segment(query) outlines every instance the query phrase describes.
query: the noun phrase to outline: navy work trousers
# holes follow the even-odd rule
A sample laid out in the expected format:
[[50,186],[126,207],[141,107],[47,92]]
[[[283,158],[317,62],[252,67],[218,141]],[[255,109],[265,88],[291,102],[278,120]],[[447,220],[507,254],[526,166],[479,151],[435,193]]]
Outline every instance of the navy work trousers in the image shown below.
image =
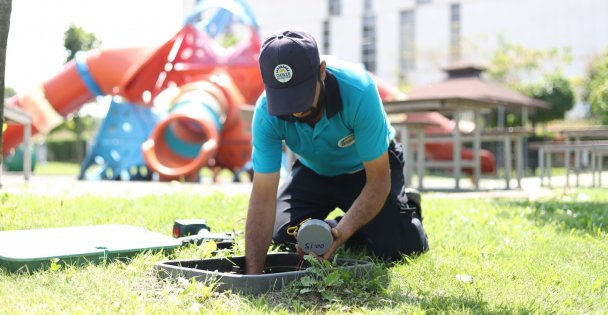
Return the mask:
[[[273,239],[276,244],[292,245],[297,242],[295,236],[288,233],[290,227],[297,226],[304,220],[311,218],[324,220],[330,212],[337,208],[347,212],[366,184],[365,171],[329,177],[320,175],[296,161],[288,177],[280,188],[277,199],[276,218]],[[404,165],[402,146],[392,140],[388,150],[391,172],[391,188],[385,204],[377,216],[364,226],[348,241],[346,245],[364,245],[368,251],[377,257],[392,261],[401,259],[403,255],[410,255],[428,250],[427,236],[422,225],[420,205],[407,200],[404,183],[403,169]]]

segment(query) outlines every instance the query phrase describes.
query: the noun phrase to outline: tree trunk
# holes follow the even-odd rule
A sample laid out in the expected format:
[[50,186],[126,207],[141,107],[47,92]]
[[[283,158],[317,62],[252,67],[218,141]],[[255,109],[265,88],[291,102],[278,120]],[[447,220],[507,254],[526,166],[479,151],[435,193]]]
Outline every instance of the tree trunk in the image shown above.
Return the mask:
[[[0,0],[0,100],[2,101],[0,104],[0,114],[2,125],[0,129],[0,151],[2,153],[3,140],[2,142],[3,137],[4,109],[4,100],[5,78],[5,67],[6,53],[7,43],[10,25],[10,18],[12,7],[12,0]],[[2,163],[3,157],[0,152],[0,166]]]

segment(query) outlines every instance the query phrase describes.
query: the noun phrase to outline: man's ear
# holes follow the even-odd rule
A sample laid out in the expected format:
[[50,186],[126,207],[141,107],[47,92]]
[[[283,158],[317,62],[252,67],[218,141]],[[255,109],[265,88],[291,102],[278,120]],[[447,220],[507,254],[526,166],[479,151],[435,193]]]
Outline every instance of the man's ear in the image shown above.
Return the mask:
[[324,59],[320,64],[320,76],[321,80],[325,80],[326,76],[326,63]]

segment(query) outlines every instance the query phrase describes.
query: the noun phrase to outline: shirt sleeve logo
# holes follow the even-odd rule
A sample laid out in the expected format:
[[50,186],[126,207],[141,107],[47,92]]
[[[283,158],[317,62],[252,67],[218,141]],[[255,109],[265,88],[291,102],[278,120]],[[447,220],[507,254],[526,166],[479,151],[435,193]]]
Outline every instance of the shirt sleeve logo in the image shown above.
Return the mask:
[[282,83],[285,83],[291,80],[293,73],[291,67],[285,64],[280,64],[275,67],[274,71],[274,75],[276,80]]
[[339,148],[345,148],[350,146],[354,144],[355,142],[355,136],[354,134],[350,134],[345,137],[339,140],[337,144]]

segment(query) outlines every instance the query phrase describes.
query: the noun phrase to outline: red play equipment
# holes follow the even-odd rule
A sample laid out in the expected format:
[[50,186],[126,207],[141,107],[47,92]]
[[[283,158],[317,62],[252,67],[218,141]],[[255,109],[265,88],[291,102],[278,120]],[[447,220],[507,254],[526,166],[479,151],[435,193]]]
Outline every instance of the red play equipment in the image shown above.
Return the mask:
[[[437,112],[425,112],[423,113],[413,113],[407,114],[407,121],[414,122],[418,121],[433,122],[435,126],[426,127],[424,131],[426,135],[444,135],[451,134],[455,126],[454,122],[446,117]],[[453,158],[453,144],[444,142],[433,143],[425,143],[425,157],[431,160],[438,161],[451,161]],[[494,173],[496,170],[496,163],[494,154],[487,150],[480,150],[481,173]],[[473,160],[473,150],[463,147],[461,150],[461,156],[462,160]],[[469,133],[473,131],[474,126],[461,122],[460,130],[464,133]],[[473,168],[463,168],[463,172],[469,174],[473,174]]]
[[[97,51],[90,52],[84,61],[82,53],[67,65],[62,71],[52,78],[43,83],[39,88],[28,94],[11,98],[8,102],[27,111],[33,117],[33,134],[40,132],[45,133],[60,124],[64,117],[79,108],[94,97],[94,93],[101,95],[114,94],[123,78],[125,70],[149,54],[150,50],[142,48],[128,48]],[[3,154],[5,155],[22,142],[23,138],[23,126],[9,123],[3,137],[4,139]],[[92,91],[87,85],[87,81],[79,73],[79,65],[84,64],[88,68],[89,76],[93,78],[96,91]]]

